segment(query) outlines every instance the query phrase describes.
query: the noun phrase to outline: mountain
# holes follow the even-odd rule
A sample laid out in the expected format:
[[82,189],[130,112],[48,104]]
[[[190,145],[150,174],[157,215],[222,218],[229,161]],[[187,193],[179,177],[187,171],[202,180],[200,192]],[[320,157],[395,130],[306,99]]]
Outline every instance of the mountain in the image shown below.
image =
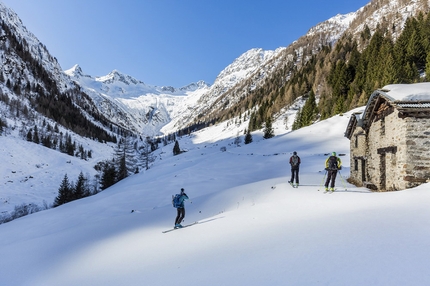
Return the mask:
[[263,80],[269,72],[279,64],[268,66],[269,62],[285,48],[280,48],[275,51],[264,51],[260,49],[252,49],[243,54],[221,72],[211,86],[202,81],[179,88],[150,86],[127,75],[114,71],[106,76],[94,78],[84,74],[78,65],[64,72],[92,98],[101,112],[107,115],[114,122],[126,128],[132,127],[132,131],[148,135],[157,135],[161,132],[167,134],[190,125],[206,112],[212,112],[222,106],[228,109],[224,102],[229,101],[231,106],[239,101],[240,97],[228,96],[230,90],[245,83],[250,78],[256,77],[259,82]]
[[[139,80],[115,70],[106,76],[98,77],[85,75],[78,65],[63,73],[57,61],[24,25],[16,14],[2,4],[0,8],[4,26],[3,38],[14,38],[12,42],[19,43],[12,55],[8,56],[3,48],[2,52],[6,64],[2,66],[3,83],[9,82],[10,89],[21,92],[25,89],[30,90],[28,97],[38,98],[39,87],[47,93],[57,92],[66,94],[90,122],[103,128],[107,132],[119,129],[146,136],[168,134],[200,122],[222,121],[238,117],[247,110],[255,110],[255,106],[249,107],[249,100],[254,101],[253,97],[261,97],[256,91],[263,88],[265,93],[273,93],[266,88],[270,86],[284,86],[295,72],[300,69],[324,46],[333,45],[344,35],[350,35],[358,39],[363,31],[368,27],[372,34],[380,25],[391,26],[395,36],[402,30],[407,17],[416,15],[421,11],[428,11],[428,6],[422,1],[392,1],[380,0],[371,2],[357,11],[344,15],[337,15],[311,28],[308,33],[286,47],[281,47],[274,51],[265,51],[261,49],[251,49],[240,56],[220,73],[212,85],[202,82],[192,83],[187,86],[179,88],[168,86],[159,87],[148,85]],[[325,92],[330,92],[330,88],[325,85],[324,76],[316,79],[313,85],[318,87],[317,96]],[[299,92],[291,98],[284,98],[280,107],[273,108],[274,112],[278,112],[303,94]],[[25,56],[32,57],[30,61],[15,51],[25,50]],[[282,71],[282,77],[274,83],[274,77]],[[48,116],[52,116],[52,110],[45,110]],[[115,134],[104,134],[103,140],[108,137]],[[38,67],[36,73],[31,65]],[[62,118],[52,118],[57,122]]]
[[46,47],[24,26],[18,16],[0,2],[1,32],[1,42],[0,55],[3,63],[0,68],[1,108],[7,118],[22,121],[23,131],[28,132],[31,126],[38,125],[37,121],[51,120],[82,136],[88,137],[102,141],[115,141],[111,130],[113,126],[109,119],[97,110],[88,96],[82,92],[62,70],[57,61],[48,51]]
[[105,76],[99,77],[93,77],[85,74],[79,66],[75,64],[74,68],[64,71],[84,92],[90,96],[97,109],[114,123],[137,134],[142,134],[146,136],[150,136],[159,135],[160,129],[168,123],[175,117],[179,110],[187,109],[195,102],[192,100],[210,87],[204,82],[193,83],[181,88],[151,86],[130,76],[115,70]]
[[[210,86],[206,84],[200,89],[185,93],[177,92],[184,90],[171,87],[149,87],[140,89],[138,93],[146,98],[154,96],[160,100],[145,101],[142,105],[127,101],[128,93],[122,88],[110,88],[98,92],[103,94],[105,106],[99,107],[112,118],[117,111],[121,116],[115,122],[126,128],[132,126],[133,131],[147,134],[168,134],[200,122],[222,121],[244,116],[240,113],[251,110],[256,111],[255,106],[249,107],[249,101],[263,105],[261,92],[269,98],[274,96],[269,94],[278,92],[271,87],[285,86],[293,75],[325,47],[335,45],[339,39],[347,35],[359,41],[361,50],[365,48],[368,43],[361,42],[362,33],[368,29],[371,34],[382,27],[390,28],[395,40],[404,27],[407,18],[416,15],[421,11],[428,11],[428,6],[422,1],[394,1],[378,0],[370,3],[358,10],[344,15],[337,15],[313,27],[304,35],[286,47],[281,47],[274,51],[267,51],[260,49],[251,49],[238,57],[234,62],[221,71],[214,83]],[[325,79],[328,75],[324,71],[312,84],[317,90],[317,98],[322,94],[332,92]],[[289,95],[284,97],[280,106],[273,108],[276,117],[281,115],[280,110],[293,102],[298,97],[308,92],[297,90],[293,96]],[[190,97],[190,100],[183,100],[176,97],[171,97],[171,94]],[[74,81],[87,90],[86,81]],[[166,108],[165,101],[160,98],[170,97],[169,104],[170,108]],[[274,79],[282,73],[279,79]],[[94,90],[90,84],[89,90]],[[113,104],[119,104],[116,108]],[[251,99],[256,97],[261,99]]]

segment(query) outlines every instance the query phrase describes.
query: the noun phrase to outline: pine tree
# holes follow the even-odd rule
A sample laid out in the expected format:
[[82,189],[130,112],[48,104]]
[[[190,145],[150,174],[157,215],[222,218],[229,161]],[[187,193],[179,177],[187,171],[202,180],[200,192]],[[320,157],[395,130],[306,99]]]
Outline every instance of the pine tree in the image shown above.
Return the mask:
[[245,139],[244,142],[245,144],[249,144],[252,143],[253,139],[252,140],[252,136],[249,129],[248,129],[246,133]]
[[272,121],[270,117],[266,120],[265,125],[265,127],[263,131],[264,133],[263,138],[268,139],[274,137],[274,130],[272,126]]
[[301,120],[301,125],[300,127],[308,126],[312,124],[314,122],[316,114],[318,113],[315,96],[315,95],[312,89],[309,93],[309,96],[304,106],[300,115],[301,117],[300,122]]
[[89,189],[87,185],[87,180],[82,172],[80,172],[79,176],[74,188],[73,193],[73,198],[74,200],[79,199],[86,197],[90,195],[90,193]]
[[136,159],[136,153],[132,139],[131,135],[121,139],[118,143],[116,147],[114,153],[115,160],[115,165],[117,172],[117,182],[127,177],[135,172],[137,166]]
[[292,126],[292,130],[296,130],[301,128],[302,126],[301,119],[302,121],[302,110],[303,109],[299,108]]
[[175,144],[173,150],[173,155],[177,155],[181,153],[181,152],[178,141],[176,139]]
[[70,183],[67,175],[66,173],[59,188],[57,197],[55,198],[54,203],[54,207],[56,207],[69,202],[73,199],[72,198],[73,188],[71,187],[71,183]]
[[117,180],[116,179],[116,171],[115,167],[112,163],[108,162],[105,162],[103,165],[102,170],[102,174],[100,182],[100,188],[103,190],[115,184]]
[[428,53],[426,60],[426,68],[425,66],[426,80],[429,81],[430,81],[430,53]]
[[41,143],[40,142],[38,131],[37,125],[35,125],[34,129],[33,142],[37,144]]
[[149,168],[150,163],[154,162],[155,161],[155,157],[152,154],[151,149],[152,151],[152,146],[148,137],[147,139],[143,144],[143,145],[139,147],[139,153],[142,164],[145,169],[148,170]]

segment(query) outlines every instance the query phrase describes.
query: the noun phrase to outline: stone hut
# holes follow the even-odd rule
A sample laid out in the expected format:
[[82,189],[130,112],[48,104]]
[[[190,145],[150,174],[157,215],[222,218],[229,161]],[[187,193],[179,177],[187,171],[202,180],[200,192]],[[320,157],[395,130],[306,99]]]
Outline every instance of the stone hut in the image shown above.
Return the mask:
[[350,153],[351,163],[350,180],[357,185],[380,191],[390,191],[407,189],[430,181],[430,83],[418,83],[416,84],[403,84],[387,85],[383,89],[374,91],[370,97],[363,113],[356,113],[351,116],[344,136],[350,140]]

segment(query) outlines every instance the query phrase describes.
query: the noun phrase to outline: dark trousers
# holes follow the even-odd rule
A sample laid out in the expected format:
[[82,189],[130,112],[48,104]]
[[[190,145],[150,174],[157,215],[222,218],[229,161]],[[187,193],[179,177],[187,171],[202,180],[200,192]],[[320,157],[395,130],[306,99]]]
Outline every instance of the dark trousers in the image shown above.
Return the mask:
[[335,184],[335,182],[337,174],[337,170],[328,170],[327,173],[327,179],[325,183],[325,187],[328,187],[331,180],[331,184],[330,187],[333,188],[334,188]]
[[175,225],[181,223],[185,216],[185,208],[177,208],[177,216],[175,221]]
[[299,178],[298,173],[299,175],[299,170],[298,168],[296,169],[291,169],[291,178],[290,182],[293,183],[295,179],[296,184],[299,184]]

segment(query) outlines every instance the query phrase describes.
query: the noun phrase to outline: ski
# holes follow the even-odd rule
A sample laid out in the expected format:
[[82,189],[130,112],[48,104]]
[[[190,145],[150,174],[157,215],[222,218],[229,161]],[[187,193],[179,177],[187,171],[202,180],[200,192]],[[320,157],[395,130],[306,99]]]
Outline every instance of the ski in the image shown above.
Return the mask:
[[298,185],[296,185],[293,183],[289,181],[287,182],[294,188],[298,188]]
[[197,221],[190,224],[186,225],[185,225],[181,228],[174,228],[163,231],[161,232],[164,233],[170,232],[172,231],[182,229],[196,224],[198,223]]

